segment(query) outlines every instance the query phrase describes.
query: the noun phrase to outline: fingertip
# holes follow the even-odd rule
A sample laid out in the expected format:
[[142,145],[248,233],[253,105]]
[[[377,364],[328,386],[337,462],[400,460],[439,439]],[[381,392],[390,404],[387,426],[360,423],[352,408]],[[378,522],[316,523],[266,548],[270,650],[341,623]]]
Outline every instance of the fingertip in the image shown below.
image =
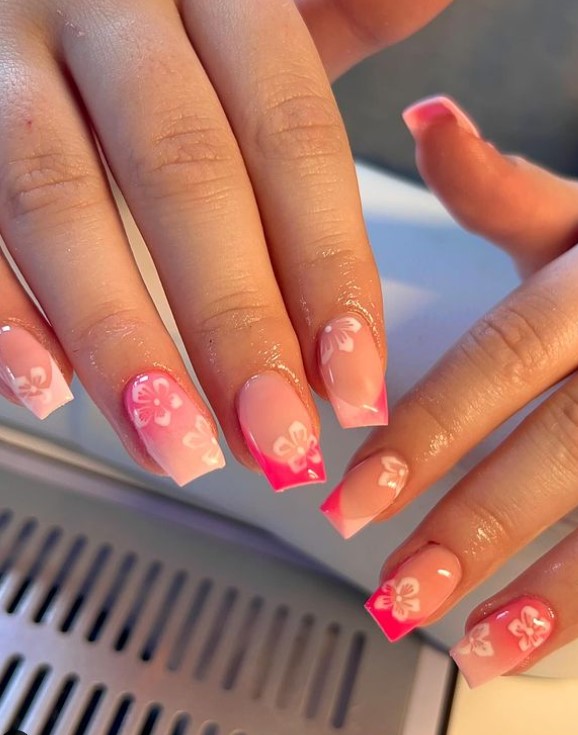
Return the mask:
[[453,122],[461,129],[479,140],[481,136],[479,129],[471,119],[458,105],[455,101],[445,95],[436,95],[418,101],[404,110],[402,114],[403,120],[417,143],[424,133],[433,126],[441,122]]

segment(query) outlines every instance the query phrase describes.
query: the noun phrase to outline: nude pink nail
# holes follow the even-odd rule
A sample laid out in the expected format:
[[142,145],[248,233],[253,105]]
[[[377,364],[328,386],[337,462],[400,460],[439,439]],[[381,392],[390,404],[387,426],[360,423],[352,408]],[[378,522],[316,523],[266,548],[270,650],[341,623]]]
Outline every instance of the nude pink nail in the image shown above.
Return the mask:
[[63,375],[50,353],[24,328],[12,326],[5,326],[0,329],[0,380],[7,392],[15,397],[39,419],[44,419],[60,407],[73,400],[73,396]]
[[251,378],[241,389],[238,399],[238,412],[240,424],[248,447],[275,491],[282,491],[291,487],[325,481],[326,477],[322,456],[309,413],[295,390],[286,379],[279,374],[271,371]]
[[479,130],[473,122],[455,102],[446,96],[436,96],[421,100],[407,108],[403,113],[403,119],[413,136],[418,136],[426,130],[429,126],[445,119],[453,119],[459,127],[477,138],[481,137]]
[[441,607],[457,587],[462,576],[460,562],[453,553],[441,546],[432,544],[424,547],[397,568],[395,573],[388,577],[366,603],[365,607],[389,640],[394,642],[400,639],[422,624]]
[[387,399],[382,362],[369,326],[359,317],[353,314],[347,314],[332,321],[323,328],[318,341],[319,367],[328,395],[341,426],[347,428],[383,425],[387,424],[388,416]]
[[138,376],[129,382],[124,393],[125,407],[132,422],[151,457],[181,486],[201,476],[225,466],[225,460],[212,427],[197,405],[171,376],[159,371],[153,371]]
[[527,596],[513,602],[483,620],[470,630],[466,636],[449,652],[472,689],[519,667],[539,647],[550,637],[554,626],[554,616],[548,606],[542,601]]
[[349,539],[368,525],[392,505],[407,484],[409,469],[405,461],[395,453],[389,452],[371,457],[358,465],[348,472],[341,483],[329,496],[320,509],[335,528],[345,539]]

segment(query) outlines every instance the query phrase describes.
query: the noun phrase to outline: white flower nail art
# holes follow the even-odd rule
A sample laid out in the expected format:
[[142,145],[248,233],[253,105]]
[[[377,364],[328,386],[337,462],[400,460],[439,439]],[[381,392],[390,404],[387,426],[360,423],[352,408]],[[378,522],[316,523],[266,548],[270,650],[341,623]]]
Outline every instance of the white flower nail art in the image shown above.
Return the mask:
[[458,653],[466,655],[473,654],[482,657],[490,657],[494,655],[494,649],[489,639],[490,629],[489,623],[481,623],[473,628],[469,633],[467,643],[463,646],[457,648]]
[[544,643],[550,633],[551,627],[551,623],[547,620],[541,618],[538,610],[531,606],[524,606],[521,611],[520,618],[515,619],[508,625],[508,629],[513,635],[519,639],[518,644],[520,649],[525,652],[538,647]]
[[195,421],[195,430],[187,433],[182,440],[183,445],[197,451],[203,451],[201,459],[207,466],[215,466],[221,464],[223,458],[222,453],[217,440],[209,423],[203,416],[199,415]]
[[13,389],[17,396],[24,401],[37,400],[44,404],[48,404],[52,399],[52,392],[50,388],[51,381],[48,376],[45,369],[41,367],[32,367],[28,376],[15,377],[12,381]]
[[377,597],[374,603],[375,610],[391,610],[391,614],[393,618],[399,621],[406,621],[411,613],[418,613],[420,610],[420,601],[417,596],[420,590],[420,585],[418,580],[413,577],[405,577],[398,581],[394,580],[390,580],[383,584],[381,588],[383,594]]
[[171,421],[172,413],[183,405],[183,401],[176,393],[172,392],[169,381],[164,378],[155,378],[154,380],[135,384],[132,390],[132,399],[134,403],[135,423],[140,428],[147,426],[151,421],[160,426],[165,427],[169,425]]
[[387,455],[381,458],[381,462],[383,467],[383,471],[378,480],[379,487],[388,487],[395,492],[396,499],[405,485],[408,473],[408,469],[407,465],[392,455]]
[[276,439],[273,445],[273,451],[275,455],[283,459],[289,466],[292,472],[296,474],[306,469],[309,461],[318,464],[322,462],[322,458],[320,453],[317,439],[309,433],[305,425],[301,422],[295,421],[290,426],[288,430],[288,436],[282,436]]
[[344,317],[335,321],[325,327],[320,337],[320,356],[322,365],[326,365],[334,354],[335,350],[348,353],[353,352],[355,344],[352,336],[361,330],[362,326],[361,322],[353,317]]

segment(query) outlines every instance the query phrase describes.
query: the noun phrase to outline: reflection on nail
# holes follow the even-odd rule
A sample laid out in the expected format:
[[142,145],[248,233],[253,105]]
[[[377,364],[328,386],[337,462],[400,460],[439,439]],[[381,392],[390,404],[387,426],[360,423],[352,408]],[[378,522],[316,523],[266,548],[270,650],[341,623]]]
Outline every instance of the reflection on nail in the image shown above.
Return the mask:
[[349,539],[368,525],[390,507],[403,490],[408,480],[409,470],[404,460],[395,453],[389,452],[381,455],[377,455],[369,458],[347,473],[341,484],[336,488],[321,507],[322,512],[344,538]]
[[44,419],[60,407],[73,400],[73,396],[63,375],[50,353],[26,330],[20,327],[6,326],[0,328],[0,381],[21,403],[40,419]]
[[280,491],[296,486],[325,481],[326,476],[321,452],[308,411],[296,392],[287,380],[277,373],[270,371],[251,378],[241,389],[238,400],[239,421],[248,447],[274,489]]
[[150,456],[181,486],[203,475],[225,466],[225,460],[212,427],[195,403],[170,375],[157,371],[153,371],[138,376],[130,381],[125,390],[124,397],[127,412]]
[[528,596],[514,601],[486,618],[472,628],[450,653],[471,688],[479,686],[518,667],[539,647],[545,643],[552,633],[554,621],[552,611],[541,601]]

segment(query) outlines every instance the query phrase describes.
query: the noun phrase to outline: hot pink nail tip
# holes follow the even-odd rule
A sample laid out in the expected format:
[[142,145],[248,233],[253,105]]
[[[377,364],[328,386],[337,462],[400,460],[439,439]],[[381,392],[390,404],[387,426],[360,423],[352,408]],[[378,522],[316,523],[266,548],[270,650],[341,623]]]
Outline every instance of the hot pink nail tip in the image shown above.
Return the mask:
[[349,539],[366,527],[392,505],[407,484],[409,473],[409,468],[403,459],[394,453],[384,453],[383,455],[371,457],[354,468],[347,474],[342,482],[330,495],[320,509],[335,528],[345,539]]
[[155,371],[138,376],[127,385],[124,395],[126,410],[149,454],[177,483],[182,486],[210,472],[225,466],[225,460],[212,427],[197,406],[173,378],[165,373]]
[[74,399],[73,395],[61,371],[48,351],[26,330],[19,327],[6,326],[0,329],[0,380],[8,390],[12,394],[39,419],[44,419],[57,409]]
[[315,435],[309,413],[296,392],[286,379],[273,371],[251,378],[240,391],[238,402],[239,421],[248,447],[275,491],[280,492],[292,487],[325,481],[326,475],[322,456],[318,441]]
[[456,588],[461,578],[461,566],[456,556],[445,548],[435,545],[428,545],[418,552],[399,567],[395,574],[388,578],[366,602],[365,607],[390,642],[397,641],[421,625],[440,608]]
[[347,314],[332,321],[323,328],[318,340],[319,367],[330,400],[340,423],[343,428],[354,428],[368,426],[386,425],[388,420],[387,398],[382,363],[373,335],[367,323],[355,314]]
[[445,96],[436,96],[421,100],[407,108],[403,113],[403,119],[413,136],[422,132],[433,123],[444,118],[453,118],[459,127],[478,138],[481,137],[478,128],[460,107],[452,100]]
[[480,686],[501,675],[516,669],[539,647],[550,637],[554,626],[553,614],[546,604],[536,599],[527,597],[515,601],[480,622],[449,652],[471,688]]

